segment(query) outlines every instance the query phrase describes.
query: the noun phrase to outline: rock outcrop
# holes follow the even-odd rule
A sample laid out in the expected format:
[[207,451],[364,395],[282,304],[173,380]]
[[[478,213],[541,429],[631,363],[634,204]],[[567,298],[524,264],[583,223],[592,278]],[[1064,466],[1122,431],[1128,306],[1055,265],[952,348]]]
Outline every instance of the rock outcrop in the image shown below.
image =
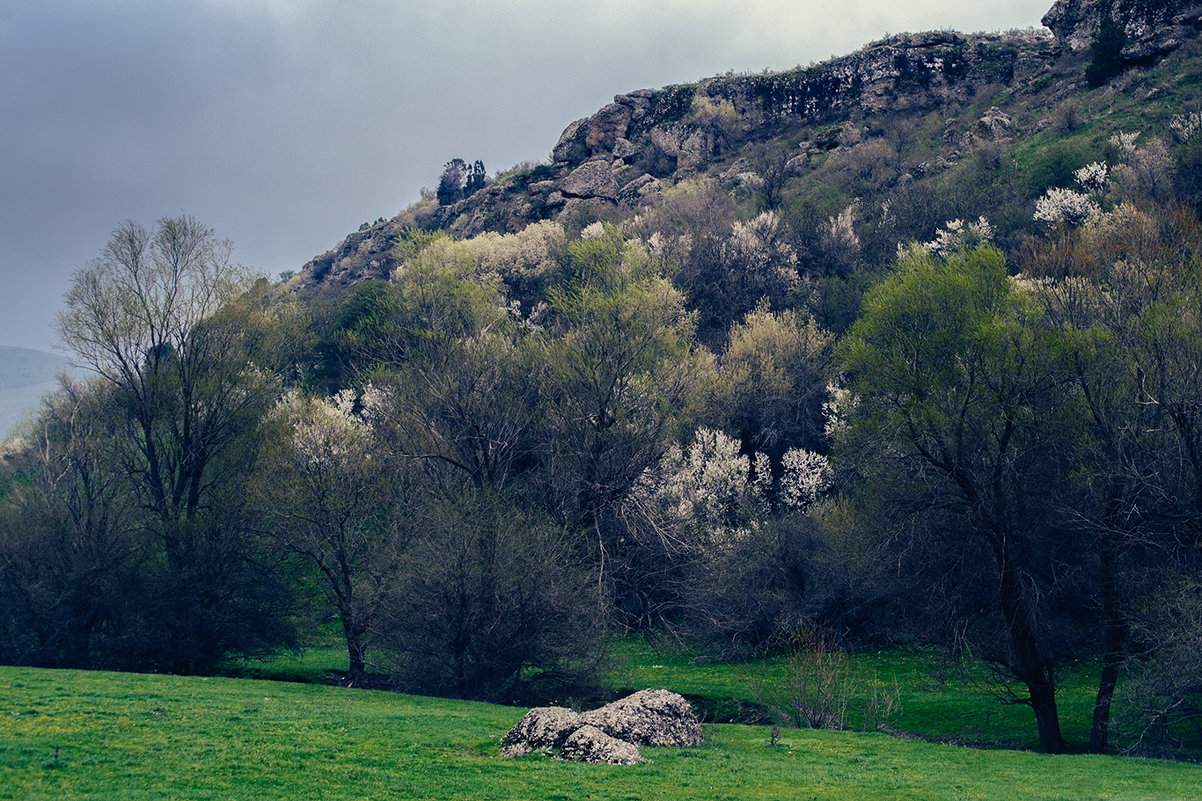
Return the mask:
[[559,759],[599,764],[634,765],[643,761],[638,749],[632,744],[616,738],[592,726],[585,725],[575,731],[565,742],[559,754]]
[[595,727],[608,734],[636,745],[685,747],[701,744],[702,732],[691,706],[682,696],[665,690],[643,690],[625,698],[581,715],[581,723]]
[[[1123,26],[1127,40],[1121,56],[1128,64],[1153,62],[1202,32],[1202,0],[1057,0],[1042,20],[1048,30],[966,35],[947,31],[892,36],[830,61],[774,74],[717,76],[697,83],[623,93],[589,117],[570,123],[552,150],[551,162],[510,174],[468,197],[447,205],[434,205],[431,198],[393,219],[364,226],[337,247],[307,263],[291,283],[299,291],[337,293],[362,280],[389,277],[397,265],[392,245],[407,229],[445,230],[462,239],[490,231],[514,233],[535,222],[569,215],[582,220],[614,209],[634,213],[659,206],[682,170],[704,171],[715,160],[732,160],[753,143],[770,141],[809,128],[808,142],[787,161],[787,175],[802,175],[814,156],[844,148],[855,149],[863,127],[850,121],[862,117],[913,117],[968,106],[983,92],[1001,98],[1000,86],[1020,90],[1071,71],[1058,61],[1066,53],[1087,53],[1107,15]],[[902,173],[900,182],[931,175],[952,166],[964,152],[1031,134],[1007,116],[1001,101],[966,131],[959,120],[949,120],[944,140],[946,151]],[[725,181],[756,177],[749,169],[731,165],[723,173]]]
[[[553,163],[569,170],[592,160],[608,161],[614,169],[643,160],[650,162],[667,160],[672,169],[696,168],[718,152],[729,137],[764,138],[789,125],[815,122],[854,110],[933,108],[954,99],[965,100],[981,85],[1007,85],[1046,66],[1055,53],[1051,36],[1030,31],[993,35],[965,35],[949,32],[898,35],[869,45],[857,53],[814,66],[777,74],[712,78],[693,85],[670,86],[657,91],[643,90],[619,96],[591,117],[574,122],[566,128],[552,151]],[[706,117],[698,108],[727,108],[724,123]]]
[[565,197],[586,198],[599,198],[610,201],[616,201],[619,188],[619,184],[608,163],[601,161],[589,161],[579,166],[563,179],[560,185],[560,191]]
[[684,747],[698,745],[702,740],[701,728],[689,703],[681,696],[665,690],[644,690],[581,716],[563,707],[541,707],[530,710],[499,742],[502,756],[513,757],[528,754],[537,749],[559,750],[557,758],[595,763],[630,765],[643,761],[637,746]]
[[1115,20],[1124,30],[1127,42],[1122,54],[1125,61],[1142,61],[1166,54],[1179,46],[1192,31],[1202,27],[1202,4],[1195,0],[1057,0],[1041,21],[1053,33],[1059,46],[1069,51],[1084,51],[1091,47],[1103,19],[1108,16]]
[[502,756],[519,756],[543,747],[555,749],[561,748],[572,733],[581,727],[580,715],[570,709],[562,707],[538,707],[530,710],[501,740]]

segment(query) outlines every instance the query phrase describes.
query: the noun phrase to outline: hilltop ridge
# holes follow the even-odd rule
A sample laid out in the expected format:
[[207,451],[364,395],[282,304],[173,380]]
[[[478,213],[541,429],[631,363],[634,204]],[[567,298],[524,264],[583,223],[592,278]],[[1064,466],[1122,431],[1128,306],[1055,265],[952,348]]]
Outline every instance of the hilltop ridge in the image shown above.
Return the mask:
[[[1194,41],[1202,25],[1202,5],[1184,0],[1058,0],[1043,18],[1045,28],[967,35],[949,31],[894,35],[871,43],[852,54],[783,72],[712,77],[693,83],[626,92],[589,117],[569,123],[554,146],[549,163],[522,166],[501,174],[471,196],[443,205],[429,197],[392,218],[361,226],[338,246],[306,263],[291,285],[295,288],[330,292],[368,278],[388,276],[396,264],[391,250],[398,236],[409,229],[444,230],[463,238],[489,232],[513,233],[542,220],[586,221],[626,217],[660,206],[669,188],[696,175],[712,174],[734,187],[759,182],[774,190],[813,171],[832,153],[853,160],[852,170],[873,174],[879,192],[944,172],[981,146],[1028,140],[1047,129],[1084,90],[1082,75],[1089,45],[1107,15],[1124,29],[1123,66],[1147,69]],[[903,232],[910,236],[930,235],[930,229]],[[1139,90],[1164,94],[1166,86]],[[914,134],[912,142],[900,142],[907,130]]]

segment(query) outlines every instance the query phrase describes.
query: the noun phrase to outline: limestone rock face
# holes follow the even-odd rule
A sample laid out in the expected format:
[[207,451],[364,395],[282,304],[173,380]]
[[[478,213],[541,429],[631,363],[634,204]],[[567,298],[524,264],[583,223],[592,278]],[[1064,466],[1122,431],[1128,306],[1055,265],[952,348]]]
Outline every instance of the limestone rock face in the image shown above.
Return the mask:
[[680,124],[653,127],[650,132],[651,143],[661,153],[676,160],[677,169],[693,168],[702,163],[710,150],[710,145],[706,131]]
[[499,744],[507,747],[502,753],[507,756],[520,755],[541,747],[560,748],[572,733],[582,725],[578,713],[563,707],[538,707],[532,709],[500,740]]
[[590,161],[581,165],[571,172],[561,183],[560,190],[564,196],[582,198],[601,198],[612,201],[616,200],[619,187],[608,162]]
[[565,742],[558,757],[563,760],[573,760],[596,764],[634,765],[643,761],[638,749],[630,743],[611,736],[593,726],[585,725],[575,731]]
[[612,736],[636,745],[667,746],[681,747],[699,745],[702,740],[702,730],[688,701],[678,694],[665,690],[643,690],[625,698],[581,715],[582,724],[595,727]]
[[1137,3],[1130,0],[1057,0],[1042,20],[1043,25],[1052,31],[1061,47],[1074,51],[1082,51],[1090,48],[1103,18],[1110,16],[1124,28],[1128,43],[1122,54],[1129,60],[1148,58],[1168,52],[1178,46],[1190,28],[1202,27],[1202,4],[1197,0],[1143,0]]

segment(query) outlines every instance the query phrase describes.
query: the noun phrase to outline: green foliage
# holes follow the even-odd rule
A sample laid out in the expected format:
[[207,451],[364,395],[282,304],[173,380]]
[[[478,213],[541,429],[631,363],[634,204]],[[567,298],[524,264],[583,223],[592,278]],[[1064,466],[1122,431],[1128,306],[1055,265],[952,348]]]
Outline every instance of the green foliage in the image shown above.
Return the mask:
[[[1055,705],[1053,641],[1065,641],[1071,628],[1053,633],[1055,615],[1074,595],[1054,567],[1077,547],[1056,521],[1047,493],[1059,476],[1057,437],[1072,431],[1072,398],[1059,389],[1059,353],[1039,329],[1036,307],[1012,288],[1001,252],[986,246],[942,260],[917,245],[902,257],[894,274],[866,296],[863,314],[841,343],[842,364],[859,403],[850,431],[862,470],[892,484],[898,494],[895,508],[935,534],[946,530],[966,548],[979,548],[971,582],[963,575],[951,583],[948,615],[968,608],[969,625],[983,650],[1027,687],[1045,750],[1063,749]],[[944,561],[928,580],[940,585],[939,575],[955,571],[964,554],[946,541],[927,557]],[[996,593],[987,602],[973,593],[982,582]]]
[[812,320],[805,320],[795,312],[786,311],[775,314],[762,304],[732,328],[725,351],[720,355],[713,391],[714,414],[721,429],[737,434],[755,450],[761,450],[778,460],[785,450],[794,447],[815,448],[822,439],[822,405],[826,398],[826,387],[830,379],[829,354],[834,339]]

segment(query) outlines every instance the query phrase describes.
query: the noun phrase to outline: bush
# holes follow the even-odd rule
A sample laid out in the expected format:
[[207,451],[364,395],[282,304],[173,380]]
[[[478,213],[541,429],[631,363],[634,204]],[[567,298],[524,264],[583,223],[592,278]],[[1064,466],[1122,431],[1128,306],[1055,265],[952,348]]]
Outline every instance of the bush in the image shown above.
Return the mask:
[[577,566],[568,535],[538,516],[527,514],[484,492],[464,490],[460,496],[428,501],[410,517],[412,539],[401,559],[382,629],[384,652],[402,690],[498,701],[549,695],[592,681],[603,654],[603,607],[596,587]]

